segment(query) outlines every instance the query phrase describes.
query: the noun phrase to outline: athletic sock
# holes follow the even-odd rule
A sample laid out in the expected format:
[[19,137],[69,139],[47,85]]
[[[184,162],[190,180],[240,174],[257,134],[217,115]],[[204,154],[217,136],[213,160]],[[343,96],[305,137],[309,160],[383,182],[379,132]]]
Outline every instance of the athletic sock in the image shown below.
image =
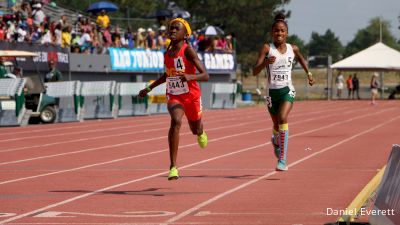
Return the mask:
[[288,148],[288,140],[289,132],[288,125],[287,123],[285,124],[280,124],[279,127],[279,139],[280,139],[279,143],[280,149],[280,153],[279,160],[284,162],[285,163],[286,163],[286,159]]
[[274,128],[272,128],[273,138],[274,143],[273,144],[279,145],[279,132]]

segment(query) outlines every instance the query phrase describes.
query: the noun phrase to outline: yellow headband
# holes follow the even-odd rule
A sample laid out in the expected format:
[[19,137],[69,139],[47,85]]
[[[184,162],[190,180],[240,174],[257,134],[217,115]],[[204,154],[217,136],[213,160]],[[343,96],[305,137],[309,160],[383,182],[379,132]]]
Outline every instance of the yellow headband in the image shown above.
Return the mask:
[[177,21],[183,24],[185,27],[188,35],[191,36],[192,32],[191,28],[188,22],[182,18],[177,18],[173,19],[170,23],[171,24],[176,21]]

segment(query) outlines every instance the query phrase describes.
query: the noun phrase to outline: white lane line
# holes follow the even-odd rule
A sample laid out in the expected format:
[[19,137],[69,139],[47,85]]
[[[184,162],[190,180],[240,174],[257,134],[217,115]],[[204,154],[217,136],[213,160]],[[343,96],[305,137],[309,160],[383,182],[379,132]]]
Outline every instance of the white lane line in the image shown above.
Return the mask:
[[[0,166],[25,162],[37,160],[62,156],[81,153],[86,152],[98,150],[110,148],[120,147],[121,146],[140,143],[145,142],[157,140],[166,138],[167,136],[163,135],[158,137],[147,139],[142,139],[130,142],[126,142],[117,144],[110,145],[99,147],[90,148],[76,151],[62,153],[44,156],[37,157],[18,160],[5,162],[0,163]],[[242,126],[255,123],[259,123],[259,121],[255,121],[253,122],[249,122],[236,124],[232,125],[213,128],[206,129],[209,131],[217,130],[235,127],[240,126]],[[189,135],[192,133],[190,132],[185,132],[187,133],[183,133],[180,135]],[[359,109],[350,112],[354,113],[354,111],[359,111]],[[292,123],[292,124],[296,124],[300,122],[294,122],[296,123]],[[304,123],[304,120],[299,121]],[[349,114],[349,111],[345,112]],[[330,117],[328,116],[323,116],[326,117]]]
[[[86,138],[74,139],[66,141],[62,141],[44,144],[38,145],[33,145],[22,147],[12,148],[5,150],[0,151],[0,153],[10,152],[14,151],[18,151],[27,149],[45,147],[56,145],[63,144],[73,143],[83,141],[87,141],[106,138],[121,136],[147,132],[158,131],[163,128],[158,128],[156,129],[152,129],[139,131],[127,132],[123,133],[100,136]],[[323,110],[321,111],[314,111],[310,113],[300,114],[294,115],[293,119],[294,118],[305,115],[319,114],[325,112],[331,112],[336,110]],[[238,119],[236,118],[231,118],[227,120],[220,120],[217,122],[231,121],[235,121]],[[254,118],[254,115],[245,117],[241,116],[240,118],[241,120],[249,118]],[[191,134],[190,132],[188,133],[182,133],[182,135]],[[363,109],[357,109],[356,111],[360,110],[361,111]],[[342,108],[339,110],[343,110]],[[164,128],[167,129],[169,128]],[[209,130],[211,129],[206,129]]]
[[[183,218],[184,217],[195,212],[208,205],[224,197],[233,193],[249,186],[257,182],[265,179],[279,172],[274,171],[266,174],[262,176],[242,184],[236,187],[222,193],[214,197],[195,206],[166,221],[166,223],[172,223]],[[310,155],[296,161],[292,163],[288,166],[290,170],[290,168],[307,160],[325,152],[332,149],[337,146],[350,141],[360,136],[368,133],[386,125],[399,118],[400,116],[397,116],[385,122],[350,137],[336,143],[320,150]]]
[[[147,125],[152,125],[164,122],[149,123],[149,121],[159,121],[160,117],[165,117],[157,115],[151,119],[145,120],[145,124],[139,123],[141,124],[136,124],[136,122],[143,122],[143,120],[139,121],[130,120],[128,121],[121,121],[115,122],[115,119],[112,123],[102,124],[92,124],[95,126],[80,126],[78,127],[74,126],[55,128],[35,130],[32,130],[20,132],[13,132],[5,133],[0,135],[2,137],[9,135],[15,136],[17,134],[27,133],[31,134],[36,132],[38,133],[42,133],[46,131],[54,131],[67,129],[71,129],[78,128],[76,129],[96,127],[102,126],[100,129],[89,130],[85,130],[84,133],[88,133],[88,131],[93,132],[98,132],[105,131],[104,127],[108,124],[108,126],[122,123],[125,125],[132,122],[132,126],[119,126],[108,129],[113,129],[113,130],[121,128],[129,128]],[[206,121],[211,120],[223,118],[230,118],[233,116],[243,116],[250,115],[254,116],[256,114],[264,114],[267,112],[263,110],[258,110],[255,112],[250,112],[254,109],[250,109],[240,110],[240,109],[228,114],[226,113],[218,114],[218,116],[209,116],[205,117]],[[75,131],[69,133],[53,134],[53,136],[59,136],[69,134],[78,134],[83,133],[79,131]],[[12,139],[0,139],[0,142],[4,142],[12,140],[17,140],[16,138]],[[49,134],[43,134],[40,136],[35,136],[36,138],[45,137],[49,137]],[[298,110],[297,113],[301,112],[306,110]],[[325,107],[317,106],[324,109]],[[28,138],[27,136],[22,138]],[[350,104],[346,104],[346,106],[348,105]],[[51,126],[51,124],[48,125]]]
[[[0,143],[18,141],[32,139],[44,138],[55,137],[63,137],[67,135],[72,135],[83,134],[99,132],[111,131],[125,129],[135,129],[139,127],[157,125],[161,124],[165,124],[168,122],[164,121],[161,121],[163,122],[146,123],[142,124],[133,124],[125,126],[121,126],[109,128],[105,128],[104,126],[98,129],[90,130],[85,130],[69,132],[65,132],[49,134],[44,134],[33,136],[27,136],[23,137],[13,138],[4,139],[0,140]],[[259,112],[255,113],[249,115],[259,114],[263,114],[265,112]],[[231,118],[227,120],[232,120]],[[220,118],[219,121],[221,121]],[[123,124],[126,125],[126,123]]]
[[[133,144],[150,141],[166,138],[166,136],[162,136],[158,137],[149,139],[143,139],[131,142],[127,142],[111,145],[93,148],[85,149],[77,151],[63,153],[38,157],[19,160],[0,163],[0,167],[2,165],[6,165],[37,160],[48,158],[50,158],[67,155],[74,154],[76,154],[84,152],[93,151],[103,149],[119,147],[121,146]],[[216,130],[224,129],[233,127],[246,125],[254,123],[259,123],[259,121],[255,121],[253,122],[241,123],[233,125],[213,128],[208,129],[209,131]],[[240,133],[223,137],[223,139],[237,136],[249,133],[247,132],[243,132],[245,133]],[[304,120],[292,123],[293,124],[295,124],[313,120],[314,120],[320,117],[313,117],[312,119]],[[10,183],[10,181],[2,181],[4,182],[0,182],[0,186],[2,184]],[[267,128],[269,129],[264,129],[258,130],[255,132],[258,132],[268,130],[272,128]],[[319,118],[326,118],[332,116],[330,115],[326,115],[321,117]],[[352,111],[348,111],[345,113],[354,113],[354,111],[360,111],[358,110],[354,110]],[[192,133],[190,132],[185,132],[187,133],[183,133],[180,135],[187,135]],[[11,181],[18,181],[22,179],[25,180],[24,178],[20,178]],[[222,139],[220,138],[214,138],[213,141],[220,140]],[[192,145],[186,145],[188,146],[192,146],[197,144],[190,144]],[[147,153],[143,155],[152,154],[152,153],[151,153]],[[158,151],[157,151],[153,153],[158,153],[160,152]],[[40,176],[41,178],[41,175],[37,175]],[[130,158],[132,157],[127,157]],[[32,177],[27,177],[30,178]]]
[[[100,129],[89,130],[79,131],[67,132],[51,134],[44,134],[37,136],[22,137],[16,138],[0,139],[0,143],[3,142],[12,142],[20,140],[31,139],[35,139],[39,138],[46,137],[46,139],[50,137],[56,137],[69,135],[84,134],[91,133],[108,131],[126,129],[139,127],[146,126],[156,125],[161,124],[165,124],[165,122],[153,122],[155,123],[135,124],[134,124],[126,126],[121,126],[110,128],[104,128],[104,126]],[[234,116],[238,115],[241,119],[244,116],[251,117],[249,116],[253,117],[258,114],[266,114],[266,111],[258,111],[256,112],[246,112],[245,114],[241,113],[235,113]],[[231,118],[227,120],[233,120],[232,115],[228,116],[225,116],[221,115],[223,116],[214,116],[210,118],[207,119],[207,123],[209,121],[213,121],[215,118],[218,122],[222,122],[226,120],[221,120],[221,118]],[[0,151],[1,152],[5,152],[12,151],[8,149],[6,150]],[[31,146],[27,146],[24,148],[28,148]],[[15,133],[13,133],[13,136],[15,136]],[[303,114],[298,113],[302,116]],[[328,111],[326,110],[321,110],[324,111]],[[316,112],[311,112],[314,113],[318,113]],[[123,124],[126,125],[126,122]]]
[[[16,151],[33,148],[50,146],[60,144],[72,143],[76,142],[93,140],[106,138],[122,136],[136,134],[151,132],[156,131],[163,129],[163,128],[158,128],[143,130],[126,132],[122,133],[112,134],[100,136],[90,137],[86,138],[74,139],[66,141],[62,141],[49,143],[40,145],[29,146],[13,148],[5,150],[0,150],[0,153],[15,151]],[[234,119],[230,118],[225,120],[220,120],[216,122],[213,122],[214,125],[216,123],[236,120],[238,119]],[[166,122],[165,122],[159,122],[157,123],[149,124],[147,125],[166,124]],[[253,118],[253,116],[246,116],[242,118],[248,119],[246,118]],[[65,133],[63,134],[58,134],[58,136],[64,136],[64,134],[68,134],[69,133]],[[83,131],[78,133],[84,133],[85,134],[90,132]],[[111,130],[119,130],[119,128],[114,128]],[[102,131],[110,131],[106,129],[105,129]],[[94,131],[92,132],[98,132],[98,130]],[[128,127],[132,128],[134,127],[130,126]],[[135,128],[137,127],[136,125]]]
[[[47,173],[31,176],[5,181],[0,182],[0,185],[12,183],[36,178],[48,176],[57,174],[79,170],[102,165],[109,164],[126,160],[136,158],[143,157],[163,152],[168,151],[168,148],[148,153],[136,155],[105,162],[87,165],[70,169]],[[212,139],[208,142],[214,142],[230,138],[254,133],[259,132],[263,132],[272,129],[270,128],[264,128],[266,129],[261,129],[240,133],[235,134]],[[307,120],[303,120],[298,122],[291,123],[294,124],[302,123],[310,121],[315,121],[316,119],[327,118],[331,115],[326,115],[321,117],[314,117]],[[356,117],[343,121],[334,123],[334,125],[340,124],[346,122],[351,121],[355,119],[365,117],[379,113],[379,112],[373,114]],[[193,146],[197,146],[197,143],[194,143],[185,145],[179,147],[181,149]],[[309,132],[304,132],[299,134],[290,136],[295,137],[301,134],[306,134]],[[310,132],[316,131],[323,128],[318,128],[316,129]],[[381,111],[381,112],[388,111],[389,109]],[[331,124],[326,127],[333,126]],[[346,112],[350,114],[350,111]]]
[[[140,178],[117,184],[94,191],[73,197],[60,202],[54,203],[26,213],[20,214],[17,216],[13,217],[0,221],[0,224],[9,222],[13,221],[56,207],[72,202],[106,191],[142,181],[161,176],[166,174],[166,172],[162,172]],[[189,168],[201,164],[212,161],[229,156],[252,150],[264,147],[272,142],[265,143],[242,149],[225,154],[190,164],[180,167],[182,169]],[[273,174],[276,172],[272,172],[265,175],[261,178],[246,183],[236,188],[229,191],[231,193],[247,186]],[[313,132],[330,127],[331,127],[331,124],[326,126],[293,135],[291,137],[302,135]],[[188,214],[182,215],[190,210],[192,213],[192,208],[182,213],[177,216],[170,219],[172,222],[177,220],[187,215]],[[368,130],[369,131],[387,124],[398,117],[396,117],[393,119],[388,121]],[[222,197],[221,194],[207,201],[209,204],[217,200]],[[349,121],[344,121],[342,122],[336,122],[335,124],[347,123]],[[354,136],[360,136],[368,131],[365,131]],[[196,206],[201,206],[200,209],[203,204],[206,205],[204,202]],[[225,192],[224,196],[230,194]],[[354,118],[349,120],[356,120]],[[290,166],[295,164],[291,163]],[[313,154],[314,156],[317,152]]]
[[[137,120],[119,121],[111,120],[112,122],[105,124],[99,124],[97,123],[92,126],[88,125],[82,126],[68,126],[56,128],[45,129],[24,131],[18,132],[14,132],[1,134],[1,137],[3,138],[4,136],[11,135],[14,137],[18,134],[23,134],[42,133],[48,131],[55,131],[75,129],[91,128],[95,128],[94,130],[86,130],[89,131],[94,131],[92,132],[101,131],[105,131],[104,127],[108,127],[113,126],[109,130],[114,130],[120,128],[127,128],[131,128],[139,126],[144,126],[154,124],[158,124],[161,116],[156,116],[146,120]],[[237,112],[226,115],[222,114],[222,115],[218,114],[217,116],[207,116],[207,120],[211,119],[211,120],[243,115],[245,116],[248,115],[261,114],[265,112],[259,110],[256,112],[249,112],[248,110],[244,112]],[[0,142],[11,140],[18,140],[14,139],[6,138],[6,139],[0,139]],[[74,131],[76,132],[64,133],[65,134],[82,133],[78,131]],[[41,134],[41,136],[34,136],[37,137],[42,137],[50,135],[48,134]],[[19,140],[29,137],[21,137]],[[148,122],[156,121],[156,123],[150,123]],[[131,124],[130,126],[126,126],[127,124]],[[125,125],[122,127],[119,124]],[[101,127],[97,129],[96,127]],[[52,124],[47,124],[50,125]]]

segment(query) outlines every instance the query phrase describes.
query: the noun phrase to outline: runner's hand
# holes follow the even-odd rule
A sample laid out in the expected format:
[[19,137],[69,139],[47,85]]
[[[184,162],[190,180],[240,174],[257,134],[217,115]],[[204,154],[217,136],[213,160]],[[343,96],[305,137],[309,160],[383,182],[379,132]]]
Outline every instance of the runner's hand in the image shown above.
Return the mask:
[[144,98],[148,93],[149,91],[145,88],[146,89],[142,89],[139,93],[139,96],[140,98]]
[[308,82],[310,86],[314,86],[312,85],[316,82],[315,81],[313,77],[308,77]]

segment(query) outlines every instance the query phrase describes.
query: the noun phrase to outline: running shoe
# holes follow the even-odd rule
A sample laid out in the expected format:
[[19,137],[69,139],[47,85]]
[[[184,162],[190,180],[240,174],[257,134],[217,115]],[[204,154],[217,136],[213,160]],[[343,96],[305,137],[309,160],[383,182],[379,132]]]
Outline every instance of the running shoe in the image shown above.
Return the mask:
[[168,180],[177,180],[179,177],[178,171],[176,167],[175,166],[171,168],[169,172]]
[[203,130],[203,133],[199,136],[197,138],[198,143],[201,148],[205,148],[206,147],[208,143],[208,139],[207,135]]
[[287,165],[286,167],[286,162],[283,160],[278,160],[277,166],[276,167],[276,171],[287,171],[288,169]]
[[275,143],[275,139],[273,135],[271,138],[271,142],[273,146],[274,150],[274,153],[277,159],[279,159],[280,153],[280,151],[279,144]]

